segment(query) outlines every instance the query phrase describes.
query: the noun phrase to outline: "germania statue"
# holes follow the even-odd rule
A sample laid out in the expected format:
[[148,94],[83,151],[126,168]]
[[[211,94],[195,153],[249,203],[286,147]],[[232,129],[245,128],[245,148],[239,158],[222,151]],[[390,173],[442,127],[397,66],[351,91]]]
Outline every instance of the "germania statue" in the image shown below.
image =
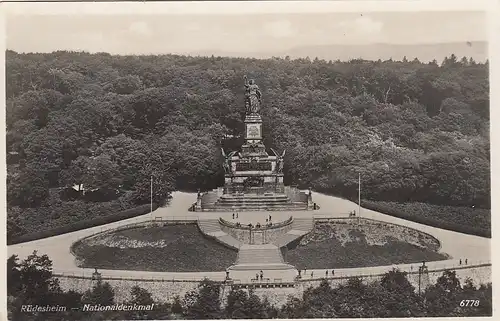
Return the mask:
[[262,95],[260,90],[258,86],[253,79],[248,80],[246,75],[244,76],[245,96],[246,115],[253,114],[258,114],[260,110],[261,101],[262,99]]

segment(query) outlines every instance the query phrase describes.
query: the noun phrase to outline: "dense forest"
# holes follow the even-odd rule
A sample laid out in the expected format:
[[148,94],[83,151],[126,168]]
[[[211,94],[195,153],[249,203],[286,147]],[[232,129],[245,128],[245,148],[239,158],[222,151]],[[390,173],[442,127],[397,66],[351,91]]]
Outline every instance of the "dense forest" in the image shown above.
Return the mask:
[[[53,276],[51,259],[47,256],[34,253],[21,262],[16,256],[11,256],[7,262],[7,297],[9,320],[43,320],[162,320],[247,319],[355,318],[426,317],[453,317],[492,316],[492,283],[476,285],[469,278],[462,285],[455,271],[444,271],[435,283],[419,291],[408,280],[406,273],[396,270],[389,271],[378,281],[367,282],[355,277],[349,279],[344,285],[332,285],[325,278],[319,286],[306,289],[301,297],[289,297],[285,305],[279,306],[272,306],[267,298],[262,299],[251,290],[247,291],[233,288],[229,291],[225,305],[221,301],[222,284],[207,280],[202,281],[198,288],[187,293],[182,297],[177,296],[169,303],[155,302],[151,293],[137,285],[132,288],[128,302],[121,302],[115,298],[115,292],[124,289],[114,288],[105,281],[93,282],[93,287],[82,293],[71,291],[63,291],[57,278]],[[121,311],[85,312],[81,310],[85,304],[106,306],[118,303],[146,305],[154,304],[153,311]],[[46,312],[30,313],[22,312],[21,306],[27,304],[42,306],[66,306],[68,311],[55,313]]]
[[72,223],[79,220],[105,215],[149,202],[150,175],[154,182],[154,201],[162,204],[173,190],[209,190],[223,183],[220,148],[237,149],[242,142],[244,105],[243,74],[254,78],[263,93],[264,136],[267,147],[287,151],[285,159],[285,183],[352,199],[357,197],[357,179],[360,172],[363,182],[363,199],[375,202],[419,203],[466,208],[471,220],[457,216],[450,218],[470,225],[476,208],[484,215],[477,224],[489,229],[490,187],[489,98],[488,62],[482,63],[452,55],[440,62],[420,63],[418,59],[398,61],[368,61],[357,59],[346,62],[287,58],[255,59],[166,55],[158,56],[115,56],[105,53],[66,52],[20,54],[6,51],[6,108],[8,168],[8,229],[11,236]]

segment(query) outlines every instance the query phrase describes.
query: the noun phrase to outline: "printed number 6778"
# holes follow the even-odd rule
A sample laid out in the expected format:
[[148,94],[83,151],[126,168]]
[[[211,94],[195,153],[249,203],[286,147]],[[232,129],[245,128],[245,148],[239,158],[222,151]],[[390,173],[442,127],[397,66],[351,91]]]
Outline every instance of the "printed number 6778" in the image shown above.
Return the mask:
[[478,307],[480,302],[479,300],[462,300],[460,303],[460,307]]

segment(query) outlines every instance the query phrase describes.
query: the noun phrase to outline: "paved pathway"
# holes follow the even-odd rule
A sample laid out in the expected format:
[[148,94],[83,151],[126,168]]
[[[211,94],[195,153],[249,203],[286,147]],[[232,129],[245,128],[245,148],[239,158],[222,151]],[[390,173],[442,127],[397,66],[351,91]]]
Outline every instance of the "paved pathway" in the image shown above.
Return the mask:
[[[138,217],[44,239],[8,246],[8,255],[17,254],[21,260],[36,250],[41,254],[46,254],[52,259],[54,272],[75,275],[90,276],[94,269],[82,269],[77,266],[74,257],[70,252],[70,245],[81,238],[98,232],[128,224],[147,220],[154,218],[187,219],[198,219],[198,216],[208,219],[217,219],[221,217],[232,222],[232,212],[221,213],[209,212],[204,213],[188,212],[187,208],[196,200],[196,194],[175,192],[171,204],[167,207],[158,209],[151,214],[142,215]],[[450,255],[455,260],[432,262],[426,264],[431,268],[435,266],[448,267],[457,265],[458,258],[467,259],[469,264],[490,262],[491,239],[444,230],[408,221],[366,209],[362,209],[360,213],[362,217],[403,225],[423,231],[437,238],[442,244],[441,251]],[[346,217],[350,211],[359,209],[355,203],[335,197],[314,193],[312,199],[322,207],[320,211],[271,212],[273,222],[284,221],[292,215],[296,218],[325,217]],[[103,276],[114,277],[181,279],[190,280],[206,277],[222,280],[225,276],[225,272],[195,272],[191,273],[163,272],[126,271],[116,270],[100,270]],[[339,269],[334,273],[347,276],[351,275],[383,273],[393,266],[387,267],[376,267],[345,269]],[[263,223],[270,213],[255,212],[243,212],[238,214],[238,221],[242,223]],[[275,271],[268,274],[270,278],[284,278],[283,271]],[[255,273],[250,271],[246,273],[240,272],[239,277],[250,279],[255,277]],[[317,270],[318,274],[325,273],[324,270]]]

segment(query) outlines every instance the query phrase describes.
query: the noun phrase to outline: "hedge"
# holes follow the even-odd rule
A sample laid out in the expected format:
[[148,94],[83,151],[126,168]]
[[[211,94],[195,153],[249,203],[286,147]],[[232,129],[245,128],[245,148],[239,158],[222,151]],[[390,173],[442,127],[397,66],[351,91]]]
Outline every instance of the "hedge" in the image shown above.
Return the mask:
[[[150,204],[146,204],[140,206],[122,211],[114,214],[81,221],[45,231],[35,232],[12,238],[8,244],[9,245],[27,242],[68,233],[84,229],[107,224],[126,219],[146,214],[151,211]],[[153,204],[153,211],[158,208],[157,204]]]
[[451,222],[446,222],[444,221],[426,217],[421,217],[413,215],[409,215],[407,212],[391,207],[373,203],[368,201],[361,201],[362,207],[371,210],[386,214],[395,217],[434,227],[457,232],[465,234],[478,236],[483,237],[491,238],[491,230],[488,230],[468,225],[464,225]]

